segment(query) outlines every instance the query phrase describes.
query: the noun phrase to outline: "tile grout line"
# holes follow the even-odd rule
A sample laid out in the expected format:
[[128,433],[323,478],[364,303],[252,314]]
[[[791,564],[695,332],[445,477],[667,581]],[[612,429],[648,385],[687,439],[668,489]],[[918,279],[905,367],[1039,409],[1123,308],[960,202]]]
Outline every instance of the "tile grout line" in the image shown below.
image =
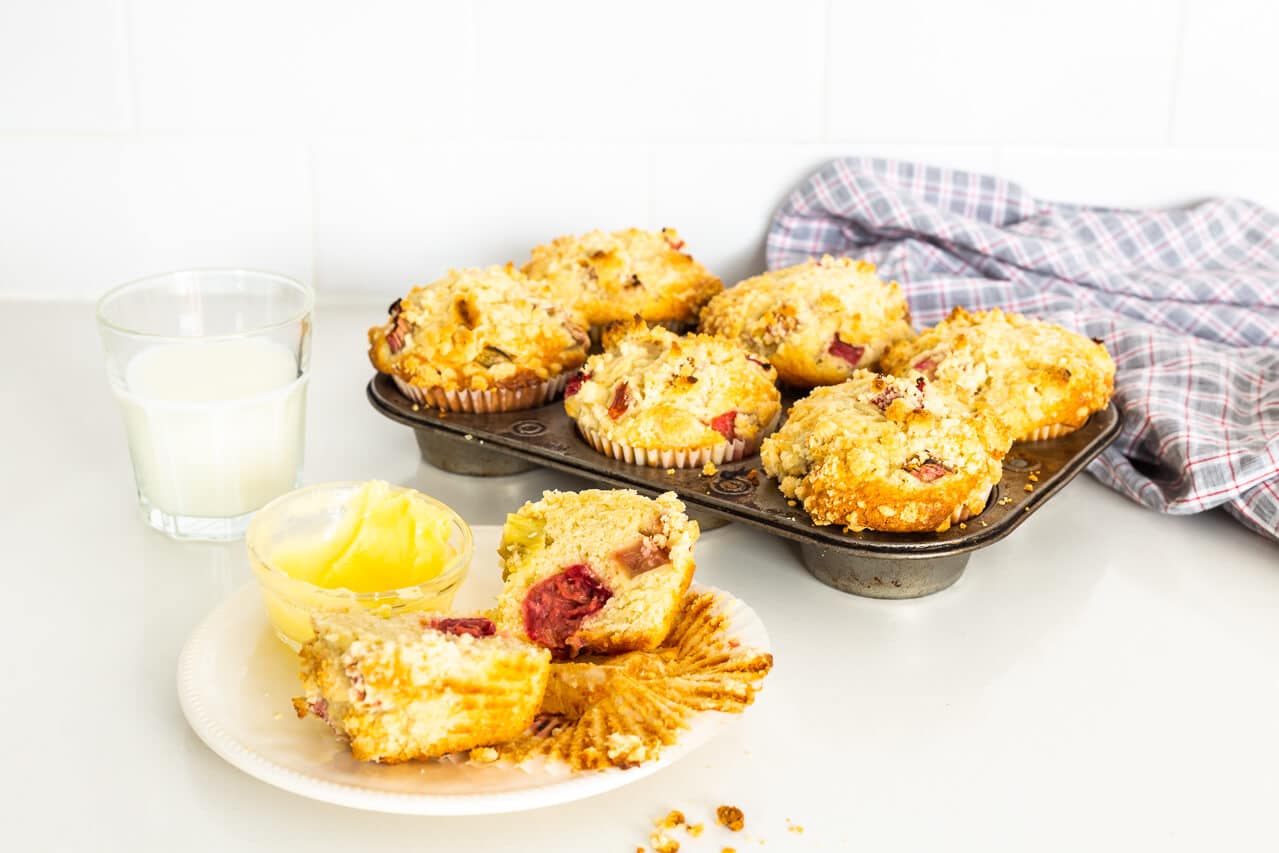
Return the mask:
[[1165,129],[1164,146],[1169,147],[1175,145],[1175,133],[1177,110],[1183,71],[1184,51],[1189,13],[1189,0],[1180,0],[1178,7],[1178,19],[1174,50],[1172,75],[1167,124]]
[[120,13],[123,17],[124,33],[125,67],[127,78],[129,101],[129,114],[132,134],[137,134],[141,132],[140,88],[136,65],[136,40],[134,20],[134,12],[132,0],[120,0]]
[[831,105],[830,101],[831,51],[832,41],[831,30],[834,0],[825,0],[824,13],[823,44],[823,61],[819,109],[819,129],[818,142],[823,143],[829,142]]

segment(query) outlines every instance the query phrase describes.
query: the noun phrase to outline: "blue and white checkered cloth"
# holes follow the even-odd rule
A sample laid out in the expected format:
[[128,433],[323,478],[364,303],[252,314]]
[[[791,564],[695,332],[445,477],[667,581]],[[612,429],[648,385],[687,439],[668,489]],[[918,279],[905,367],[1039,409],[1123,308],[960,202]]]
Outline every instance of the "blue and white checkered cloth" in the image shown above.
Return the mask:
[[1279,214],[1240,199],[1213,200],[1178,209],[1138,210],[1090,207],[1040,201],[1015,184],[987,175],[884,159],[848,158],[829,162],[791,193],[775,215],[767,239],[767,265],[775,269],[827,253],[869,260],[906,290],[916,325],[933,325],[957,305],[977,310],[998,307],[1040,317],[1104,341],[1117,363],[1115,400],[1126,418],[1122,436],[1089,469],[1099,480],[1151,509],[1183,515],[1221,506],[1248,527],[1279,540]]

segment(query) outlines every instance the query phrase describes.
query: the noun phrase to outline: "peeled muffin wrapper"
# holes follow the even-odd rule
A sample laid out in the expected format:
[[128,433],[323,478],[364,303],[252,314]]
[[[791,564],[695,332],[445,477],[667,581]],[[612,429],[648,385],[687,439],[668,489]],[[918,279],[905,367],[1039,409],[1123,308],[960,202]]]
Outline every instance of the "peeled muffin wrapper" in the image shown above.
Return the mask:
[[571,374],[565,373],[544,381],[511,389],[475,390],[447,390],[439,387],[423,388],[411,384],[396,376],[392,377],[398,389],[408,398],[418,404],[431,406],[443,411],[471,413],[492,413],[513,411],[537,407],[553,401],[563,390]]
[[579,434],[598,452],[620,461],[651,467],[684,469],[704,467],[708,462],[717,465],[736,462],[757,452],[764,439],[775,430],[780,419],[780,412],[750,441],[738,438],[706,448],[638,448],[626,443],[608,439],[596,430],[590,429],[577,422]]
[[470,752],[472,763],[529,765],[539,763],[562,764],[575,771],[631,767],[659,757],[662,748],[673,744],[695,715],[704,712],[740,713],[751,703],[772,666],[772,654],[739,643],[730,632],[737,600],[713,591],[686,592],[675,623],[666,641],[657,650],[553,664],[541,709],[532,726],[516,739]]

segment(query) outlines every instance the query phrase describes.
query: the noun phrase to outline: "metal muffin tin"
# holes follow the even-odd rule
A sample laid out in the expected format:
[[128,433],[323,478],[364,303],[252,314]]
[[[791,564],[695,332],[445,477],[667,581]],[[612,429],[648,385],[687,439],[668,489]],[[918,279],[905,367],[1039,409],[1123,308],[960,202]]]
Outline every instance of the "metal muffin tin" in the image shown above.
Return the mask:
[[388,375],[377,375],[367,386],[368,400],[379,413],[414,429],[424,461],[450,472],[477,475],[512,474],[542,465],[650,495],[674,490],[705,529],[731,519],[798,542],[803,565],[821,582],[848,593],[877,598],[917,598],[947,588],[961,576],[972,552],[1004,538],[1087,466],[1120,432],[1121,418],[1113,403],[1074,432],[1055,440],[1015,445],[1004,461],[1002,477],[982,514],[942,533],[897,534],[868,531],[847,534],[839,527],[814,525],[800,505],[792,506],[763,471],[757,455],[723,466],[710,478],[697,469],[668,470],[624,463],[595,452],[581,437],[559,401],[534,409],[498,414],[442,413],[404,398]]

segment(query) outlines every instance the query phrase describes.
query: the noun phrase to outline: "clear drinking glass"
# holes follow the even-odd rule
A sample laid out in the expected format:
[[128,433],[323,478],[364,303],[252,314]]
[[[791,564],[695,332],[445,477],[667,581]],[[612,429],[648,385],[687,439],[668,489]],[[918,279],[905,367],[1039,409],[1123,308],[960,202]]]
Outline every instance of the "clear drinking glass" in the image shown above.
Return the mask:
[[193,270],[154,276],[127,283],[108,292],[97,303],[97,320],[105,348],[109,381],[123,412],[142,516],[147,524],[177,539],[227,540],[242,537],[253,512],[297,485],[303,456],[305,405],[309,370],[313,292],[304,284],[281,275],[245,270]]

